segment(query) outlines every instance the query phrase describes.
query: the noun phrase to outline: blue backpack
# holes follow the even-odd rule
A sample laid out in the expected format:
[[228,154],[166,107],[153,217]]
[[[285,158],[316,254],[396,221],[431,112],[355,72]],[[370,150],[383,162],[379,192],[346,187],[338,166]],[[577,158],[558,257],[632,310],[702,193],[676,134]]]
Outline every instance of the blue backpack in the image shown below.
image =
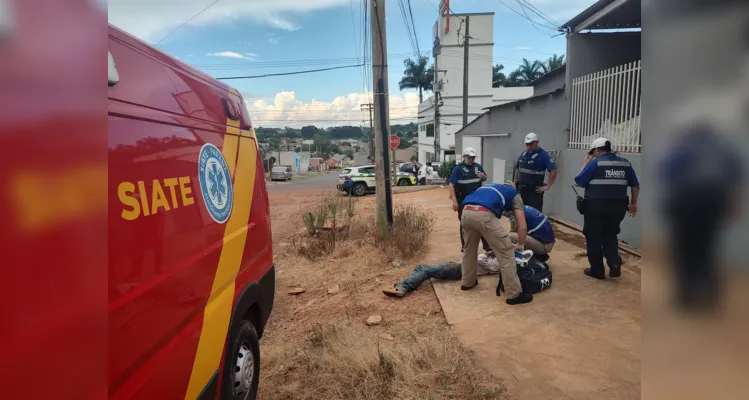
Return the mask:
[[[552,273],[548,265],[534,256],[527,257],[523,257],[520,253],[516,253],[516,258],[517,274],[521,284],[524,293],[535,294],[547,289],[552,285]],[[501,274],[499,274],[499,279],[496,291],[496,296],[500,296],[504,288]]]

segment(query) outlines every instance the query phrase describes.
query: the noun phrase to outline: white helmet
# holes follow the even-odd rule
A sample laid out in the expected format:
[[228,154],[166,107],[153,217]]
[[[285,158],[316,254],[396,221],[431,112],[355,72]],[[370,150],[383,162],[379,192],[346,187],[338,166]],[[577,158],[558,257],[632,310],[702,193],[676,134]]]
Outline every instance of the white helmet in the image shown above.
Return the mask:
[[608,142],[608,139],[602,137],[594,140],[593,141],[591,144],[591,149],[594,149],[604,147],[606,146],[606,142]]
[[470,147],[466,147],[463,152],[463,156],[476,157],[476,153],[474,148]]
[[530,133],[526,134],[524,143],[527,144],[539,141],[538,135],[532,132]]

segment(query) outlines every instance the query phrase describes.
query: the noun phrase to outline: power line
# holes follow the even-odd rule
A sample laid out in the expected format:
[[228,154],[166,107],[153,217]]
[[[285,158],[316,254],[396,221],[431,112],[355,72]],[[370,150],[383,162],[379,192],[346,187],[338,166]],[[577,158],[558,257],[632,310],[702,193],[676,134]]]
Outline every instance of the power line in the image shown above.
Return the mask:
[[[542,26],[552,30],[556,30],[556,27],[550,27],[539,23],[524,15],[508,5],[508,4],[501,0],[495,0],[516,14],[532,23],[533,24],[537,24],[540,26]],[[546,34],[550,37],[552,35]]]
[[226,77],[221,77],[215,78],[221,80],[246,79],[250,79],[267,77],[278,76],[293,75],[309,73],[326,71],[339,69],[350,68],[357,68],[363,65],[360,64],[351,65],[334,67],[311,70],[299,71],[283,73],[278,73],[258,75],[250,76]]
[[516,0],[516,2],[520,5],[521,9],[527,20],[531,21],[532,25],[538,32],[544,34],[538,29],[537,25],[542,26],[544,25],[542,25],[530,18],[527,13],[523,4],[520,0]]
[[166,36],[154,44],[154,46],[159,44],[163,41],[169,37],[175,32],[201,14],[206,11],[214,5],[220,1],[221,0],[215,0],[201,11],[194,15],[186,21],[181,24],[168,33]]
[[[415,34],[416,30],[415,23],[414,21],[411,3],[411,0],[407,0],[408,4],[408,9],[411,21],[411,25],[414,32]],[[420,56],[421,52],[418,41],[418,36],[415,35],[414,37],[416,44],[417,50],[417,52]]]
[[541,11],[537,7],[526,0],[521,0],[531,11],[540,17],[553,25],[553,26],[558,27],[561,25],[559,22],[553,19],[546,14]]

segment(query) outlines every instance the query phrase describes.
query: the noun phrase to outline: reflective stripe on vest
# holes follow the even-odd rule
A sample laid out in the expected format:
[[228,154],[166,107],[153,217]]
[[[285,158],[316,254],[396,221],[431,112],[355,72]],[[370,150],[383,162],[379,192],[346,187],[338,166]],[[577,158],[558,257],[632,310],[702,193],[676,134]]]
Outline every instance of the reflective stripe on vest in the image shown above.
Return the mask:
[[627,167],[631,167],[631,163],[627,161],[616,161],[602,160],[604,161],[599,161],[597,162],[598,166],[612,166]]
[[481,180],[478,176],[478,169],[477,165],[467,166],[459,163],[458,168],[460,168],[460,175],[455,188],[459,201],[482,186]]
[[493,187],[489,186],[483,186],[478,189],[478,190],[485,189],[490,189],[496,192],[500,197],[502,201],[502,208],[503,210],[506,206],[506,201],[504,197],[499,190]]
[[518,180],[520,185],[535,186],[542,186],[544,183],[544,176],[546,172],[545,170],[539,171],[532,168],[536,165],[535,163],[536,159],[540,153],[534,153],[529,156],[529,151],[524,151],[519,157],[517,162]]
[[614,200],[627,198],[627,187],[629,184],[631,164],[628,160],[617,157],[606,158],[597,160],[597,164],[591,180],[588,184],[585,191],[585,197],[592,199],[605,199]]
[[528,230],[527,234],[531,235],[530,234],[538,230],[543,227],[548,220],[548,219],[545,215],[543,219],[535,228]]
[[538,171],[525,168],[518,168],[518,171],[522,173],[532,174],[537,175],[544,175],[545,173],[545,171]]
[[589,183],[588,185],[620,185],[627,186],[629,182],[625,179],[592,179]]

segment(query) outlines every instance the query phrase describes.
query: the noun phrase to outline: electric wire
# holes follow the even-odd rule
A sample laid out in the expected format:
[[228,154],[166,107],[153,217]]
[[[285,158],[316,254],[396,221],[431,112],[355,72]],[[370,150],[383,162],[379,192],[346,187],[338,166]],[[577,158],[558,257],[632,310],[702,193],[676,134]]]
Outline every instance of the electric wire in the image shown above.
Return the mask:
[[194,15],[186,21],[182,23],[175,28],[171,31],[164,37],[155,43],[154,46],[159,44],[169,37],[178,30],[191,21],[209,9],[214,5],[220,1],[221,0],[216,0],[196,14]]

